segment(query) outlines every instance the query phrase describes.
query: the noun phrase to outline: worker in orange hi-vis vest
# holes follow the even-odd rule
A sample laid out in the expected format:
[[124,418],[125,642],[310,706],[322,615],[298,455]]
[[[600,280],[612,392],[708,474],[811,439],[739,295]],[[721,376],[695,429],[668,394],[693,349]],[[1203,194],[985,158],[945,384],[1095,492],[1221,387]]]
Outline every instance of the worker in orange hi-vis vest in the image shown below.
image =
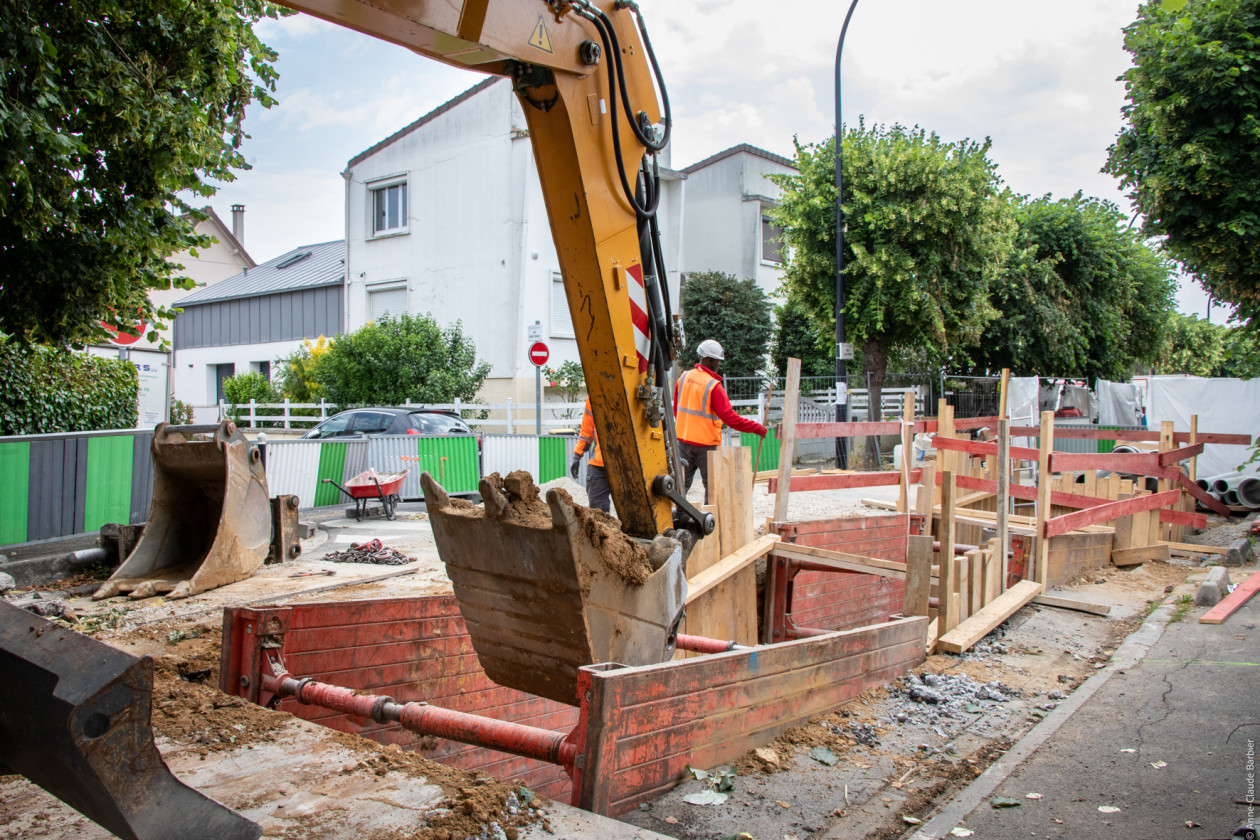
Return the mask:
[[581,458],[587,448],[594,446],[588,465],[586,488],[588,496],[588,506],[608,513],[610,509],[610,488],[604,463],[594,427],[594,421],[589,398],[586,401],[578,439],[569,469],[572,478],[576,481],[579,474]]
[[720,445],[722,423],[739,431],[752,433],[764,438],[767,432],[765,427],[754,420],[735,414],[718,371],[725,352],[718,342],[710,339],[701,342],[697,348],[699,362],[693,369],[685,371],[674,386],[674,411],[680,458],[686,470],[682,492],[687,494],[696,472],[700,472],[705,490],[705,503],[709,503],[709,490],[707,453]]

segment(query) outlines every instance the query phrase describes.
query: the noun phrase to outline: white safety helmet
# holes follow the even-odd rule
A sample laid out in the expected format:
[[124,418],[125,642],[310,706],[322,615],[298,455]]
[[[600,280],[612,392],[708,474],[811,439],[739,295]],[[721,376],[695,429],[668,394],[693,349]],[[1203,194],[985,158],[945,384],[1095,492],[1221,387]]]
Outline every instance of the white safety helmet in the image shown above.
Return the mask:
[[699,358],[710,358],[719,360],[724,360],[724,352],[722,347],[717,341],[709,339],[701,342],[697,348],[697,354]]

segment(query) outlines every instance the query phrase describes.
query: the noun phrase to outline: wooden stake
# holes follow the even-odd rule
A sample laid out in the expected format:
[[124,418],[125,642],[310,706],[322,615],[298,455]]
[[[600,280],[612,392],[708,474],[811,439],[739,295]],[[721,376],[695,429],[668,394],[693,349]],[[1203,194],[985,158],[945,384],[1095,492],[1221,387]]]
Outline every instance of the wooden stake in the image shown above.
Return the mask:
[[782,420],[779,432],[779,479],[776,491],[774,511],[775,521],[786,521],[788,508],[788,491],[790,483],[795,437],[795,426],[798,409],[801,363],[800,359],[788,358],[787,379]]
[[[1159,448],[1159,452],[1167,452],[1175,448],[1174,439],[1174,421],[1162,421],[1161,426]],[[1158,522],[1158,518],[1156,515],[1155,524],[1156,535],[1153,539],[1152,543],[1161,539],[1170,540],[1175,539],[1172,535],[1172,524],[1166,525]],[[1169,479],[1160,479],[1158,486],[1160,493],[1174,488],[1173,482]]]
[[999,398],[999,418],[1008,418],[1008,392],[1010,373],[1009,368],[1003,368],[1001,374]]
[[[903,425],[902,434],[902,462],[900,466],[902,473],[898,504],[898,511],[908,513],[908,499],[909,473],[913,464],[912,452],[913,438],[913,428],[909,425]],[[915,407],[915,393],[909,390],[905,395],[903,410],[903,423],[908,424],[914,423]]]
[[941,495],[942,499],[941,507],[939,581],[938,585],[942,634],[948,632],[958,623],[958,612],[951,597],[956,588],[954,565],[952,561],[954,554],[954,501],[956,492],[954,474],[947,471],[942,473]]
[[[1010,420],[1002,416],[998,423],[998,432],[997,477],[998,485],[996,497],[996,539],[1000,552],[996,558],[1001,570],[1001,582],[1007,580],[1007,551],[1009,544],[1009,510],[1010,458]],[[1009,371],[1004,369],[1004,385]]]
[[1053,449],[1054,427],[1054,412],[1046,411],[1041,413],[1039,453],[1037,517],[1037,546],[1034,579],[1044,587],[1048,578],[1049,539],[1045,535],[1046,530],[1045,525],[1050,516],[1050,499],[1052,483],[1049,465],[1050,454]]
[[908,538],[905,600],[903,610],[906,615],[928,615],[928,606],[931,570],[933,557],[933,540],[931,536],[912,536]]

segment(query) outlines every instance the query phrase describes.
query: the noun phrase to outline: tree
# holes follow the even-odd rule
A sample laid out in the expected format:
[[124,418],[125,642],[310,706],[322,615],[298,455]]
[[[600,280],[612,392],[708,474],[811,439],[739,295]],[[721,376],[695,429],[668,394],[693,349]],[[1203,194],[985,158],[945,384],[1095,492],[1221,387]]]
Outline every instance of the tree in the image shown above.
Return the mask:
[[135,428],[138,417],[138,376],[136,367],[128,361],[116,358],[101,358],[67,350],[36,345],[23,346],[14,341],[0,342],[0,436]]
[[722,345],[725,357],[721,372],[724,376],[739,377],[756,376],[765,366],[765,358],[773,327],[770,300],[752,279],[738,280],[731,275],[717,271],[687,273],[681,286],[680,305],[686,342],[680,360],[685,367],[693,366],[698,360],[695,349],[702,340],[714,339]]
[[443,329],[430,315],[403,315],[384,317],[353,332],[332,339],[326,352],[314,363],[312,373],[330,400],[343,408],[352,405],[400,405],[409,399],[414,403],[429,404],[451,403],[454,399],[472,400],[490,371],[490,363],[476,361],[476,346],[463,334],[460,322]]
[[[581,400],[585,385],[584,372],[580,362],[570,360],[561,364],[558,368],[544,367],[541,372],[543,380],[547,387],[559,392],[559,402],[572,404]],[[552,409],[553,416],[569,419],[581,416],[582,410],[578,409]]]
[[1169,327],[1164,336],[1164,342],[1156,362],[1159,372],[1166,374],[1185,374],[1208,377],[1213,376],[1224,360],[1224,341],[1226,328],[1201,320],[1195,315],[1186,316],[1175,312],[1170,319]]
[[327,339],[321,335],[314,342],[304,338],[302,346],[296,349],[285,358],[277,360],[277,386],[281,397],[300,403],[309,403],[316,402],[324,396],[322,387],[316,379],[314,370],[320,358],[327,352],[329,345]]
[[46,3],[0,0],[0,67],[0,256],[0,332],[24,341],[58,344],[104,338],[101,320],[125,329],[173,316],[171,309],[156,309],[147,298],[149,289],[193,286],[167,258],[177,251],[210,246],[210,238],[193,234],[193,225],[206,215],[185,203],[181,195],[210,196],[214,191],[208,180],[231,181],[235,170],[248,168],[239,150],[246,107],[254,100],[269,108],[277,74],[272,65],[277,55],[253,34],[252,23],[279,13],[263,0],[202,3],[179,0],[80,0]]
[[815,328],[809,314],[798,297],[789,293],[787,300],[782,306],[775,307],[775,324],[770,350],[772,366],[779,376],[786,376],[788,358],[799,358],[802,362],[801,376],[834,376],[835,364],[832,336],[822,336]]
[[[873,405],[880,399],[889,353],[896,348],[929,348],[934,358],[975,343],[994,312],[986,297],[1011,248],[1015,227],[1008,203],[999,192],[999,177],[987,155],[990,143],[946,143],[921,129],[868,127],[863,123],[844,134],[845,302],[846,337],[863,351],[865,369],[870,375]],[[790,246],[785,272],[789,295],[797,295],[819,334],[835,335],[835,137],[821,144],[796,145],[796,174],[772,177],[784,190],[776,214]]]
[[[257,404],[275,403],[281,398],[267,377],[257,371],[250,371],[237,374],[223,381],[224,395],[231,404],[231,416],[234,421],[239,423],[251,401]],[[255,409],[255,416],[274,416],[280,413],[279,408]],[[276,423],[259,422],[260,427],[280,424]]]
[[1137,364],[1153,362],[1161,351],[1166,324],[1173,307],[1174,284],[1170,265],[1127,225],[1125,217],[1114,204],[1078,194],[1064,200],[1019,198],[1016,205],[1017,243],[1001,279],[994,284],[990,301],[1002,316],[989,324],[972,356],[975,368],[993,371],[1006,367],[1017,373],[1125,380]]
[[1255,81],[1260,64],[1260,5],[1248,0],[1169,0],[1142,4],[1135,22],[1125,29],[1125,48],[1132,56],[1133,66],[1123,74],[1128,102],[1122,111],[1127,124],[1110,149],[1105,171],[1119,177],[1143,217],[1147,234],[1164,237],[1168,252],[1187,267],[1216,299],[1233,304],[1238,317],[1251,323],[1260,313],[1260,167],[1260,85]]

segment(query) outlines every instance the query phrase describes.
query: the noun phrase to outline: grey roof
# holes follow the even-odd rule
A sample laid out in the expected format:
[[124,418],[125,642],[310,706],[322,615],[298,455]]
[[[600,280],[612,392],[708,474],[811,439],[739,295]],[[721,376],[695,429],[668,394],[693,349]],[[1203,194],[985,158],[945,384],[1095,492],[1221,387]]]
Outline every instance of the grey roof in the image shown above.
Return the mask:
[[725,150],[696,163],[686,167],[682,171],[683,173],[689,175],[699,170],[738,153],[744,152],[795,169],[795,162],[790,159],[781,156],[748,144],[741,144]]
[[346,244],[345,239],[322,243],[302,246],[213,285],[194,292],[176,302],[179,307],[230,299],[237,299],[340,284],[344,280]]

